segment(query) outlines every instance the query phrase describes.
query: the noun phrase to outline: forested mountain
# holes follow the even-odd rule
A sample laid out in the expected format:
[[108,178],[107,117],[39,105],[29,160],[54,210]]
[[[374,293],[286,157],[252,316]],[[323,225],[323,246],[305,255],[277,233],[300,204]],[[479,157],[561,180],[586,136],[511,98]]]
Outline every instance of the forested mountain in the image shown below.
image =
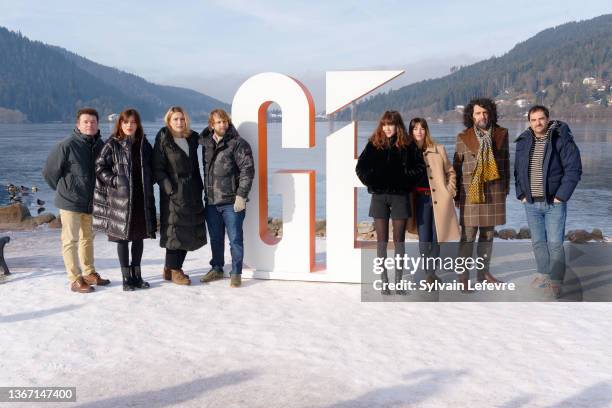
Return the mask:
[[358,115],[362,118],[374,118],[387,109],[395,109],[405,113],[434,115],[453,110],[459,105],[465,105],[472,98],[478,96],[497,97],[500,103],[508,105],[506,113],[517,114],[525,110],[520,105],[538,102],[551,106],[553,110],[562,111],[573,106],[583,107],[590,104],[596,107],[605,107],[612,104],[610,76],[612,72],[612,14],[578,22],[572,22],[544,30],[531,38],[518,44],[503,56],[491,58],[468,66],[454,68],[450,74],[441,78],[422,81],[396,90],[374,96],[357,105]]
[[196,118],[202,118],[207,112],[217,107],[229,109],[229,105],[203,94],[184,88],[157,85],[149,82],[140,77],[98,64],[61,48],[30,40],[21,34],[0,27],[0,107],[25,114],[29,122],[72,121],[76,110],[84,106],[93,106],[103,115],[119,112],[126,107],[136,107],[146,121],[162,117],[168,107],[172,105],[182,105]]

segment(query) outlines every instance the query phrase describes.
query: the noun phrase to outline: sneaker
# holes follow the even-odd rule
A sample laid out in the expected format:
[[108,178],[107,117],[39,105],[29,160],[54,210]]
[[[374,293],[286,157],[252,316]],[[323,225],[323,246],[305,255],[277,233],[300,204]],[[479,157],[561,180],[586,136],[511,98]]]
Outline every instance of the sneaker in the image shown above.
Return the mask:
[[550,281],[548,277],[545,275],[538,274],[532,281],[529,285],[533,288],[545,288],[548,282]]
[[241,274],[231,274],[230,277],[230,287],[232,287],[236,288],[241,286]]
[[210,271],[200,278],[200,282],[206,283],[214,281],[223,279],[224,275],[223,271],[219,269],[213,267]]
[[92,272],[91,274],[85,275],[82,276],[83,280],[89,285],[94,286],[92,285],[103,286],[110,284],[110,280],[102,278],[97,272]]
[[546,296],[553,299],[559,299],[561,296],[561,284],[553,282],[549,280],[544,288]]

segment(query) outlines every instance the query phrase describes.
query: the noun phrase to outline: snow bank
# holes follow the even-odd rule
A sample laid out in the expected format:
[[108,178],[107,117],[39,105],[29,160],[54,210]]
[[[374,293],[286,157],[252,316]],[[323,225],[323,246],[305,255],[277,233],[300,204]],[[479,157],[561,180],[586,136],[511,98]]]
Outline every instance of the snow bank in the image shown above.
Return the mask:
[[146,241],[142,272],[153,288],[129,293],[122,290],[114,245],[101,236],[96,237],[96,264],[101,275],[112,280],[111,286],[86,295],[69,292],[62,261],[58,230],[42,229],[33,233],[13,232],[5,253],[13,275],[0,282],[0,386],[77,386],[77,402],[69,404],[46,403],[41,406],[116,407],[234,407],[612,407],[611,305],[604,303],[360,303],[360,285],[306,282],[245,280],[243,288],[231,289],[227,280],[201,285],[198,278],[208,270],[209,247],[188,255],[184,268],[195,281],[192,287],[177,286],[160,279],[164,253],[154,241]]

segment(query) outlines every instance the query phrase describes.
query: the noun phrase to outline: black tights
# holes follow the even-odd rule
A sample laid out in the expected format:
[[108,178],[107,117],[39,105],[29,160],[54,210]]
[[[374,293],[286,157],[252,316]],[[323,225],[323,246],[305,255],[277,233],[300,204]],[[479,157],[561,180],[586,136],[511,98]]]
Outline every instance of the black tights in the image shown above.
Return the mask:
[[187,251],[179,249],[178,250],[166,249],[165,264],[166,267],[172,269],[182,269],[183,263],[186,257]]
[[[127,240],[121,240],[117,242],[117,250],[120,263],[120,267],[140,266],[142,258],[143,252],[143,239],[139,240],[129,241]],[[129,257],[130,253],[129,246],[130,241],[132,244],[131,247],[131,251],[132,261],[130,265]]]
[[[389,219],[385,218],[375,218],[374,223],[377,239],[377,257],[387,257],[387,246],[389,238]],[[392,219],[393,231],[393,238],[395,254],[403,257],[405,253],[405,232],[407,221],[407,219]]]

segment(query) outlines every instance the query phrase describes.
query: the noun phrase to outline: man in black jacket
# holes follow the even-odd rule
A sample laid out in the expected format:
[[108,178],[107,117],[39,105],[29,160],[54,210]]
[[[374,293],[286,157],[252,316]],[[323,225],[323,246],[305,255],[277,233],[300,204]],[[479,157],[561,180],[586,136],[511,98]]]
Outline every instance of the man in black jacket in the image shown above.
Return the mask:
[[[94,290],[93,285],[108,285],[110,281],[100,277],[93,266],[94,258],[92,220],[93,198],[95,183],[95,161],[103,145],[98,128],[98,112],[88,107],[77,111],[76,127],[71,134],[56,145],[49,155],[43,171],[43,176],[51,188],[56,191],[54,203],[59,210],[62,227],[61,237],[63,258],[70,282],[70,287],[73,292],[87,293]],[[78,264],[83,265],[83,272]]]
[[221,109],[216,109],[209,114],[209,125],[200,136],[200,143],[203,147],[203,161],[206,202],[205,215],[211,242],[212,258],[210,262],[212,269],[200,279],[203,283],[223,278],[224,252],[224,236],[227,229],[230,246],[232,261],[232,266],[230,286],[237,287],[241,285],[241,276],[244,251],[243,240],[243,223],[246,211],[246,203],[254,176],[254,162],[250,145],[239,134],[231,122],[229,115]]

